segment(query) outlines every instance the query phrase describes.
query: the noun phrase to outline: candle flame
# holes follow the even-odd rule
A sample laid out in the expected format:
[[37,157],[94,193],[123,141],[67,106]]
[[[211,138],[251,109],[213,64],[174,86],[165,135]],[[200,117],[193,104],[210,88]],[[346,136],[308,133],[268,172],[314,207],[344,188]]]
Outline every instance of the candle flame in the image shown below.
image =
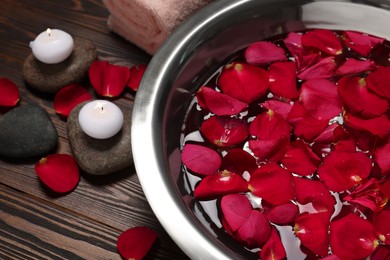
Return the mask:
[[97,102],[95,106],[95,110],[96,109],[100,111],[100,113],[105,113],[105,111],[104,106],[105,102]]
[[51,29],[49,28],[48,27],[46,31],[49,37],[51,36]]

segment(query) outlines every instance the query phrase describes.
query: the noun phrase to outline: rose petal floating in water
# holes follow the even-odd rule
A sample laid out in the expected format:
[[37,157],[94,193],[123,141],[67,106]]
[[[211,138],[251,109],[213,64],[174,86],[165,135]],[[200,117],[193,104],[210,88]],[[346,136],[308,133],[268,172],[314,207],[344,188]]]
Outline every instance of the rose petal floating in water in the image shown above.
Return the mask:
[[376,232],[378,236],[382,242],[388,245],[390,245],[390,220],[389,222],[390,216],[390,208],[388,207],[387,207],[382,210],[375,213],[374,212],[373,219],[373,224],[375,228]]
[[264,212],[269,221],[278,225],[288,225],[294,223],[295,220],[299,213],[299,209],[298,209],[297,205],[296,205],[292,203],[288,203],[286,204],[280,205],[273,207],[269,210]]
[[183,163],[187,168],[196,173],[202,175],[210,175],[216,173],[221,165],[222,161],[221,156],[217,152],[212,149],[200,145],[192,144],[186,144],[183,149],[181,157]]
[[235,118],[227,117],[213,116],[208,119],[202,123],[200,130],[201,132],[209,142],[220,147],[229,147],[241,143],[247,139],[249,134],[249,130],[247,124],[243,121],[239,119]]
[[315,212],[308,212],[311,213],[322,213],[327,212],[329,217],[333,214],[334,210],[334,206],[336,202],[334,198],[330,193],[327,187],[320,181],[316,180],[312,180],[299,177],[293,177],[294,187],[295,189],[296,201],[303,206],[301,209],[301,213],[305,212],[305,205],[311,205]]
[[328,253],[328,246],[329,240],[328,233],[329,221],[329,217],[327,213],[317,213],[311,214],[305,213],[298,216],[295,223],[294,227],[294,231],[295,235],[299,238],[303,245],[311,250],[315,254],[321,256],[326,256]]
[[257,115],[250,125],[249,130],[250,135],[256,137],[257,139],[264,140],[277,139],[282,136],[290,136],[291,127],[285,119],[277,113],[271,110],[267,110],[269,111]]
[[358,204],[367,208],[375,212],[382,210],[388,202],[388,199],[382,191],[377,180],[373,178],[359,184],[354,190],[345,197],[344,196],[344,201],[354,204]]
[[244,223],[237,231],[237,239],[243,242],[246,247],[251,248],[255,248],[263,246],[266,241],[270,238],[271,234],[271,226],[268,220],[260,211],[256,210],[252,210],[248,218]]
[[369,91],[366,85],[366,79],[359,77],[342,77],[338,82],[338,89],[337,87],[338,94],[344,105],[348,111],[357,116],[360,116],[364,118],[370,118],[377,117],[385,113],[389,109],[389,104],[387,100],[376,95]]
[[[302,80],[325,79],[329,78],[333,76],[337,66],[334,57],[330,56],[331,57],[322,58],[321,60],[317,61],[317,57],[315,56],[309,55],[311,56],[305,56],[306,60],[301,61],[306,67],[303,69],[301,66],[300,71],[298,74],[298,78]],[[313,62],[315,63],[312,65],[307,65],[304,63],[308,63],[308,64],[312,63]]]
[[279,235],[276,229],[273,227],[271,231],[271,233],[270,237],[262,248],[261,252],[259,253],[260,255],[260,259],[265,260],[281,260],[286,258],[286,252]]
[[153,245],[158,236],[157,232],[150,228],[143,226],[138,226],[129,229],[125,231],[118,237],[117,242],[117,249],[120,254],[124,259],[139,260],[143,259],[149,251]]
[[344,121],[346,125],[356,130],[365,131],[370,133],[381,138],[383,138],[390,134],[390,121],[388,116],[384,114],[378,117],[367,119],[363,119],[353,115],[349,113],[345,113],[343,116]]
[[368,56],[372,50],[376,45],[381,44],[384,40],[384,39],[369,35],[360,32],[350,31],[344,31],[342,36],[341,38],[346,46],[347,46],[357,53],[363,56]]
[[234,232],[244,224],[248,220],[250,215],[252,211],[252,207],[248,199],[245,195],[241,194],[228,194],[230,195],[223,196],[220,203],[220,207],[222,212],[222,216],[226,222],[226,223],[230,228],[230,230]]
[[376,65],[373,61],[369,60],[359,60],[352,58],[348,58],[343,64],[339,66],[335,72],[335,75],[340,76],[342,76],[356,74],[364,72],[369,71],[375,70],[377,67]]
[[261,167],[252,173],[251,178],[249,182],[249,190],[255,195],[263,199],[272,205],[281,205],[289,203],[294,197],[294,192],[292,178],[292,174],[275,163],[270,163],[261,166]]
[[370,73],[367,77],[367,88],[376,94],[389,100],[390,98],[390,67],[381,66],[380,65],[376,71]]
[[307,176],[313,174],[317,169],[321,161],[308,145],[301,140],[296,141],[292,142],[288,145],[287,150],[281,162],[286,169],[293,173],[303,176]]
[[304,82],[301,87],[300,100],[304,108],[308,111],[310,115],[319,120],[328,120],[340,115],[341,111],[342,104],[337,92],[337,86],[329,80],[323,79],[314,79]]
[[298,97],[299,95],[297,88],[296,70],[296,66],[294,62],[276,62],[271,64],[268,71],[270,83],[269,84],[269,88],[272,93],[277,96],[288,99],[293,99]]
[[238,174],[225,170],[219,172],[215,174],[209,175],[203,178],[195,188],[194,191],[194,198],[201,200],[208,200],[215,199],[219,197],[224,195],[237,193],[244,192],[248,191],[248,183]]
[[287,60],[287,57],[285,52],[284,49],[271,42],[265,41],[261,41],[259,42],[255,42],[251,44],[246,48],[245,53],[245,58],[247,63],[254,65],[258,65],[265,64],[270,62]]
[[233,115],[238,114],[248,106],[246,103],[242,102],[220,92],[218,92],[209,87],[203,86],[199,90],[196,94],[197,99],[199,104],[202,108],[210,111],[218,116]]
[[342,218],[331,222],[330,227],[330,244],[332,252],[340,258],[343,259],[364,259],[374,252],[379,243],[378,239],[375,234],[375,230],[373,225],[369,221],[362,218],[354,214],[350,214]]
[[340,192],[347,190],[351,188],[360,183],[369,176],[372,168],[372,163],[370,159],[364,154],[360,152],[340,152],[334,151],[325,157],[324,162],[318,169],[318,174],[320,178],[331,191]]
[[267,72],[261,68],[257,67],[253,65],[242,63],[234,62],[227,65],[223,68],[218,81],[218,85],[223,93],[228,95],[238,100],[248,104],[260,98],[265,95],[268,89],[269,81],[269,77]]
[[228,151],[228,152],[222,159],[222,164],[221,169],[228,170],[236,173],[241,174],[246,171],[250,173],[257,169],[257,165],[256,160],[252,155],[240,148],[233,148]]
[[331,55],[338,55],[342,53],[342,45],[339,39],[335,33],[333,31],[324,29],[314,29],[314,30],[304,33],[301,40],[304,48],[311,48],[316,49]]

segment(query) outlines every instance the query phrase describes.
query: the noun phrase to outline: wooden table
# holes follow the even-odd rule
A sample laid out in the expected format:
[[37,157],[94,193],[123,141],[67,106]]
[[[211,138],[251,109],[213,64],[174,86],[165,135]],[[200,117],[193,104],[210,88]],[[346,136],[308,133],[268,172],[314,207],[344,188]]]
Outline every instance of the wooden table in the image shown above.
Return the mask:
[[[81,173],[80,183],[74,191],[64,196],[53,195],[42,186],[34,171],[35,159],[12,162],[0,158],[0,259],[121,259],[116,249],[116,241],[121,232],[131,227],[143,225],[154,228],[159,234],[159,238],[145,259],[188,259],[168,236],[159,223],[145,199],[133,166],[113,175],[97,177]],[[106,23],[108,13],[101,0],[18,0],[2,0],[0,4],[0,77],[7,77],[17,84],[21,93],[20,105],[36,103],[47,110],[58,131],[59,138],[58,147],[53,153],[62,153],[71,154],[66,132],[66,121],[58,116],[53,109],[53,96],[32,91],[23,81],[21,71],[24,60],[30,53],[29,42],[48,27],[62,29],[74,36],[83,37],[94,42],[98,50],[99,58],[117,64],[130,66],[134,64],[147,63],[150,57],[141,50],[108,30]],[[128,90],[119,98],[113,101],[120,106],[132,106],[135,95]]]

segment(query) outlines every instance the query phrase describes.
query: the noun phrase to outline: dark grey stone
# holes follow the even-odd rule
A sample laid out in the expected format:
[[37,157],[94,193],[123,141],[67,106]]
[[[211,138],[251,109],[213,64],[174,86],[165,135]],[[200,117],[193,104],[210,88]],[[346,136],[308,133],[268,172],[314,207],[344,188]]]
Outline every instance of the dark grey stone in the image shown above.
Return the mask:
[[78,83],[87,78],[90,65],[97,59],[97,51],[95,46],[90,41],[75,37],[74,40],[74,49],[72,54],[63,62],[56,64],[46,64],[39,61],[31,54],[26,59],[23,66],[23,77],[27,84],[31,87],[42,92],[49,93],[55,93],[63,87],[73,83]]
[[74,156],[80,168],[87,173],[94,175],[102,175],[114,173],[132,165],[133,161],[131,146],[131,114],[132,108],[121,108],[124,115],[124,125],[120,132],[114,136],[107,139],[95,139],[85,134],[80,127],[78,120],[79,110],[88,102],[83,102],[74,108],[70,114],[67,121],[67,129],[68,139]]
[[36,105],[25,105],[13,109],[0,118],[0,156],[8,158],[12,158],[16,159],[40,156],[50,153],[57,145],[58,137],[56,129],[51,120],[47,112],[42,108]]

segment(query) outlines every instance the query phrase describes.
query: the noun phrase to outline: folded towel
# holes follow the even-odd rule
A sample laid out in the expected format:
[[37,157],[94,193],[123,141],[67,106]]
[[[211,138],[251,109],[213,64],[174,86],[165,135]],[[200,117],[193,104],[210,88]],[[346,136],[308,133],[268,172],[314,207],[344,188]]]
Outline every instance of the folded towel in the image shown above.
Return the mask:
[[143,49],[150,54],[154,54],[160,46],[176,27],[200,8],[213,0],[103,0],[110,13],[108,20],[108,27],[113,31]]

